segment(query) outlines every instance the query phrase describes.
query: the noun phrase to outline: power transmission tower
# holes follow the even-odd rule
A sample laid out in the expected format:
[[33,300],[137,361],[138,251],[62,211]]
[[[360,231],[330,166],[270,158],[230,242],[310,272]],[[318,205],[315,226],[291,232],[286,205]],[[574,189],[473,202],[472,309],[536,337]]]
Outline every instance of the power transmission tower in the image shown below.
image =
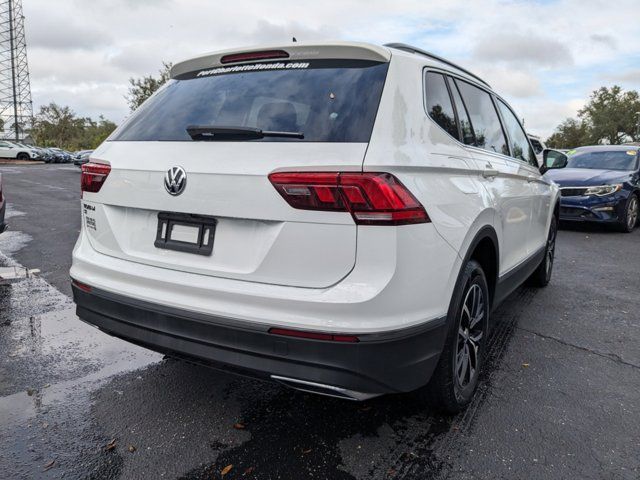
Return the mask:
[[33,111],[27,57],[22,0],[0,0],[0,137],[17,141],[22,141],[28,134],[32,126],[33,118]]

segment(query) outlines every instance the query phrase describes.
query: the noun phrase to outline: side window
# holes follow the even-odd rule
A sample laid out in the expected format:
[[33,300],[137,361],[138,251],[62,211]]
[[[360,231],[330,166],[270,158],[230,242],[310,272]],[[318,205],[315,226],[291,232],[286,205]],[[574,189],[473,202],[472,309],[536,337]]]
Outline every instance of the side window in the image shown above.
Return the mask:
[[464,81],[456,80],[455,82],[458,86],[463,100],[468,112],[475,135],[476,142],[476,146],[487,150],[509,155],[509,148],[501,126],[500,120],[491,97],[487,92]]
[[441,127],[457,140],[459,136],[455,116],[448,89],[443,75],[438,73],[431,72],[427,72],[426,77],[426,97],[427,111],[430,117]]
[[505,127],[508,133],[512,146],[513,154],[512,156],[518,159],[529,163],[537,168],[538,168],[537,160],[526,135],[518,120],[510,109],[500,99],[497,102],[501,114],[505,123]]
[[0,147],[3,148],[7,148],[8,146],[8,144],[3,142],[0,142]]
[[452,95],[455,107],[457,112],[462,134],[462,141],[467,145],[475,145],[475,138],[472,125],[466,107],[463,102],[457,87],[452,78],[449,78],[449,84],[451,87]]

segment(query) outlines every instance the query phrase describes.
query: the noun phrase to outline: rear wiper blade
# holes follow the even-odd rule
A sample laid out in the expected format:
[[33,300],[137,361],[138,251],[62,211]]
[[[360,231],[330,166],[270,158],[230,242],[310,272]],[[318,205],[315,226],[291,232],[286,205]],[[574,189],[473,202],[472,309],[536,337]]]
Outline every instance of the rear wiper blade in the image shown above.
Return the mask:
[[202,141],[213,141],[246,140],[260,139],[266,137],[278,137],[303,139],[305,135],[301,132],[271,131],[251,127],[233,126],[210,126],[189,126],[185,129],[193,140]]

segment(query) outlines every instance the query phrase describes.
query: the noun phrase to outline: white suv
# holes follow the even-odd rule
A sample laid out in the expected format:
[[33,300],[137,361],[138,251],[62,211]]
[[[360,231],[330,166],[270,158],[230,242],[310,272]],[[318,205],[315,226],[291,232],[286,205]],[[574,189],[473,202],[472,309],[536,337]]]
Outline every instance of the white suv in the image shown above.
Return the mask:
[[360,400],[386,393],[420,390],[444,411],[458,411],[471,400],[482,364],[491,310],[528,277],[542,286],[551,278],[559,195],[556,185],[543,179],[527,137],[511,108],[483,80],[443,59],[402,44],[317,43],[217,52],[175,64],[169,83],[145,103],[93,153],[90,162],[82,167],[82,230],[74,251],[71,272],[78,317],[111,334],[153,349],[230,370],[271,379],[301,390]]

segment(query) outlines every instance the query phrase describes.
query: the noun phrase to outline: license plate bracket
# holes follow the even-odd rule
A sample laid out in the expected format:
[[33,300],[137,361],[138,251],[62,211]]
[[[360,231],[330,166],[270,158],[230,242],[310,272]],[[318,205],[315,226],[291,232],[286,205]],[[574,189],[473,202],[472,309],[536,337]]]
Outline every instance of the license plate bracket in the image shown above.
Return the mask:
[[[208,216],[169,212],[159,212],[156,239],[154,243],[155,247],[170,250],[207,256],[212,255],[215,231],[217,224],[217,219]],[[172,237],[175,227],[179,227],[181,233],[179,236],[183,238],[190,235],[189,231],[192,230],[192,241],[179,240]]]

